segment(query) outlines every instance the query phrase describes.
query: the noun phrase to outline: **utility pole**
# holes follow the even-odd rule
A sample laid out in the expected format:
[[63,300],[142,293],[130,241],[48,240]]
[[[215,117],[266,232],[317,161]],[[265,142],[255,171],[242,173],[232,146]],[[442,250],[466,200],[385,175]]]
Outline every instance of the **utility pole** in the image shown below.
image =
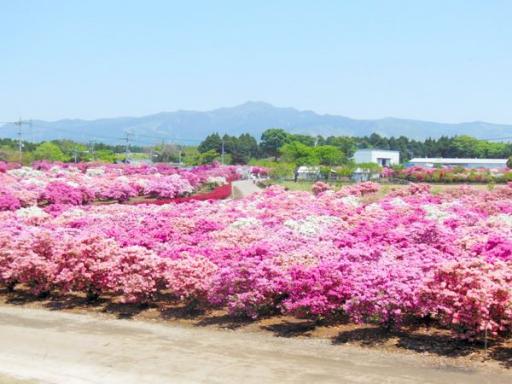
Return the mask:
[[90,151],[92,156],[92,160],[94,161],[96,160],[95,157],[95,142],[96,141],[92,140],[90,142]]
[[73,150],[74,163],[76,164],[77,162],[78,151],[77,147],[74,147]]
[[20,118],[19,119],[18,121],[13,123],[13,124],[18,126],[18,130],[17,134],[18,140],[19,162],[22,163],[22,156],[23,146],[22,133],[22,127],[23,125],[27,125],[32,126],[32,122],[31,120],[25,121]]
[[130,135],[127,131],[126,133],[125,140],[126,141],[125,152],[125,163],[128,163],[129,149]]
[[221,162],[223,166],[224,164],[224,158],[225,150],[224,135],[222,138],[221,155]]

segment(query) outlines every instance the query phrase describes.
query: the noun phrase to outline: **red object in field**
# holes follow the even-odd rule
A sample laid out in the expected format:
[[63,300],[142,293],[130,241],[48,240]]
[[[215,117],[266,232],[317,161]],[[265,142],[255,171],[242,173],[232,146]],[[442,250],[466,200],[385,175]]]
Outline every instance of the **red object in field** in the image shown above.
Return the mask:
[[211,200],[219,200],[228,198],[231,194],[232,187],[230,182],[228,184],[220,186],[214,189],[210,192],[185,197],[181,197],[170,199],[161,199],[141,201],[134,202],[132,203],[128,202],[128,204],[133,205],[147,204],[162,205],[172,203],[181,203],[196,200],[200,201]]

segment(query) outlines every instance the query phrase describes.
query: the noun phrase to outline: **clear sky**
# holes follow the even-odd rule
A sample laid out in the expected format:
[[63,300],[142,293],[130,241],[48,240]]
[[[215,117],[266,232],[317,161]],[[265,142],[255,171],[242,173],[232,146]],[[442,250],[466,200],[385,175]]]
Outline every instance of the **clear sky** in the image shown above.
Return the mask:
[[482,120],[500,123],[512,123],[512,0],[430,0],[418,1],[312,0],[156,1],[0,0],[0,121],[10,121],[19,117],[47,119],[134,116],[181,109],[206,110],[239,104],[251,100],[358,118],[400,117],[449,122]]

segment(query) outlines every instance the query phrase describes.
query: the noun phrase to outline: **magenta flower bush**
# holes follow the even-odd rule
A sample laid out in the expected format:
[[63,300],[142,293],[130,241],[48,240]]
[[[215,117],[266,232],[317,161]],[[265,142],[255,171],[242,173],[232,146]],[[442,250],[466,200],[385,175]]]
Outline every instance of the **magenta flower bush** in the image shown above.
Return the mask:
[[21,207],[21,203],[19,199],[13,195],[13,193],[7,189],[3,188],[0,188],[0,211],[15,210],[20,208]]
[[79,184],[73,185],[67,184],[63,182],[56,181],[48,184],[43,191],[40,197],[40,200],[51,204],[61,204],[80,205],[88,203],[94,199],[94,193],[89,189],[83,186],[77,185]]

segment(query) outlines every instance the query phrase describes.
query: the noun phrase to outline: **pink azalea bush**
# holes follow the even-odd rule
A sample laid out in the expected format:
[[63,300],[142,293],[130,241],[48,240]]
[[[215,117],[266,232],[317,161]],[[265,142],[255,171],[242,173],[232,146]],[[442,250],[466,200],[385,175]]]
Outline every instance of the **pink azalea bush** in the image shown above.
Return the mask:
[[495,336],[500,332],[510,331],[512,322],[512,264],[501,261],[489,262],[479,258],[444,263],[435,273],[426,280],[421,293],[422,299],[425,303],[425,310],[439,318],[444,324],[452,326],[464,337],[473,338],[486,332]]
[[366,181],[368,182],[363,182],[341,188],[337,193],[337,195],[342,196],[362,196],[374,193],[380,191],[380,184],[370,181]]
[[330,190],[333,188],[328,184],[327,183],[320,181],[318,181],[314,183],[312,187],[312,191],[314,195],[317,195],[328,190]]
[[19,209],[21,207],[21,203],[19,199],[18,198],[14,196],[12,192],[4,188],[0,188],[0,211],[13,210]]
[[413,166],[401,170],[393,171],[391,170],[387,171],[387,177],[394,177],[415,182],[421,182],[466,183],[477,182],[477,183],[500,182],[512,181],[512,170],[507,168],[503,169],[471,168],[449,167],[437,168],[430,168],[418,166]]
[[[15,210],[21,206],[25,207],[33,205],[80,205],[89,204],[97,200],[125,202],[134,197],[141,196],[160,198],[174,198],[188,196],[214,180],[216,185],[223,185],[238,178],[241,167],[235,166],[222,166],[218,164],[205,165],[187,169],[178,169],[165,164],[145,165],[86,163],[71,164],[37,161],[30,167],[24,167],[11,163],[0,162],[0,210]],[[264,172],[261,168],[253,172]]]
[[[497,187],[490,191],[464,187],[433,195],[426,185],[412,185],[377,199],[365,198],[378,191],[378,185],[370,182],[344,187],[339,192],[326,191],[316,194],[288,191],[275,186],[241,200],[197,201],[160,205],[74,205],[85,201],[82,188],[64,183],[67,199],[54,198],[54,203],[43,208],[18,206],[0,212],[0,283],[11,289],[19,284],[29,287],[36,295],[57,292],[81,292],[92,298],[102,295],[117,295],[125,302],[150,303],[160,292],[168,293],[187,304],[226,308],[232,315],[254,317],[276,313],[317,318],[349,318],[355,322],[370,322],[397,328],[408,320],[429,317],[452,329],[461,337],[472,338],[484,335],[505,335],[512,330],[512,186]],[[166,184],[181,174],[169,167],[100,167],[96,165],[76,171],[52,166],[48,172],[55,172],[55,178],[70,181],[102,178],[107,173],[113,184],[120,182],[128,195],[146,188],[157,190],[151,183],[157,181]],[[10,182],[8,191],[15,191],[26,177],[39,178],[39,170],[19,168],[14,174],[0,174]],[[182,179],[192,187],[213,176],[215,167],[208,166]],[[94,190],[108,191],[109,183],[103,178]],[[125,192],[114,198],[123,201]]]

